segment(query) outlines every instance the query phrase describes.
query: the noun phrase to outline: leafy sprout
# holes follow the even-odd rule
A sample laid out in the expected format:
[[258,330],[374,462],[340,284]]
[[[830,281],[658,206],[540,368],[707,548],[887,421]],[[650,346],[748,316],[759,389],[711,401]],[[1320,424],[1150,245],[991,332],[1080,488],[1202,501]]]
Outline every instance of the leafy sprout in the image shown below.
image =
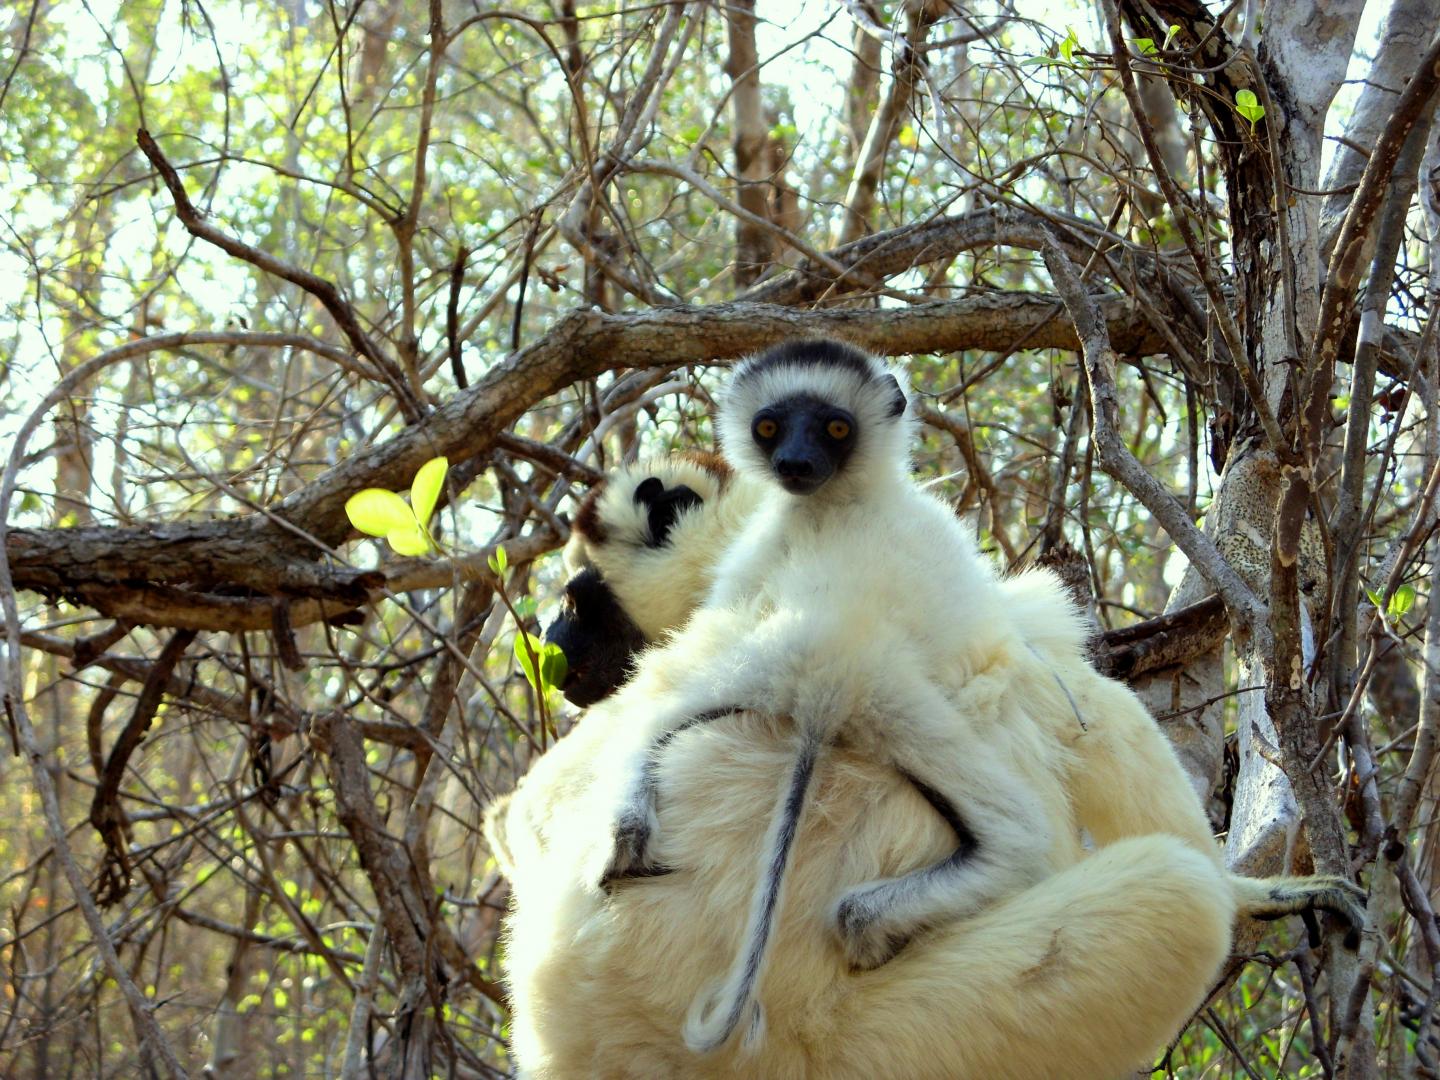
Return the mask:
[[1082,66],[1073,60],[1074,51],[1079,47],[1078,38],[1073,28],[1068,28],[1067,36],[1059,42],[1056,48],[1059,54],[1058,58],[1053,55],[1044,55],[1032,57],[1022,61],[1022,66],[1056,66],[1078,68]]
[[1066,38],[1059,43],[1059,51],[1061,55],[1066,62],[1071,62],[1074,49],[1078,46],[1078,39],[1073,28],[1067,28],[1068,32]]
[[1265,114],[1265,108],[1258,103],[1257,95],[1249,89],[1241,89],[1235,93],[1236,111],[1241,117],[1249,121],[1252,134],[1254,133],[1256,124]]
[[381,488],[367,488],[350,497],[345,504],[347,517],[356,529],[368,535],[385,538],[395,553],[404,556],[426,555],[438,547],[428,528],[428,523],[443,489],[448,469],[448,459],[442,455],[427,462],[417,471],[411,485],[408,502],[396,492]]
[[1384,613],[1387,619],[1395,619],[1403,616],[1411,610],[1415,602],[1417,592],[1410,584],[1401,584],[1390,597],[1387,605],[1384,601],[1384,597],[1378,591],[1367,588],[1366,593],[1373,604]]
[[568,673],[568,663],[562,649],[553,643],[548,643],[525,629],[525,620],[533,617],[536,607],[533,597],[522,597],[518,603],[512,603],[505,587],[504,575],[508,567],[508,555],[503,545],[498,545],[486,561],[495,578],[496,593],[516,622],[513,652],[530,686],[534,689],[540,715],[542,748],[547,734],[551,731],[548,700],[552,691],[560,690]]
[[514,637],[514,653],[528,681],[538,694],[544,696],[553,690],[558,690],[565,680],[568,670],[568,662],[560,647],[552,643],[546,643],[536,635],[520,630]]
[[488,565],[493,574],[499,577],[504,574],[508,567],[508,558],[504,545],[497,545],[495,551],[487,560]]

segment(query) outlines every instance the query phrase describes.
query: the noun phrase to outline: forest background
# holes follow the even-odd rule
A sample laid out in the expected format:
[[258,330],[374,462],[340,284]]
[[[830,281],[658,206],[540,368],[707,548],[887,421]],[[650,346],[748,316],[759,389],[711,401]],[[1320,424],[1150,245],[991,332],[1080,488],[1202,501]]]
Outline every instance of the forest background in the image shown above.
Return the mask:
[[[1173,1077],[1436,1077],[1440,867],[1433,767],[1440,702],[1440,559],[1437,546],[1440,207],[1439,0],[980,2],[949,0],[594,4],[282,0],[10,0],[0,12],[0,430],[9,450],[0,498],[6,640],[0,794],[0,1071],[9,1076],[496,1076],[508,1071],[496,935],[507,894],[477,830],[480,815],[569,719],[525,681],[511,643],[553,613],[574,501],[616,462],[711,442],[711,391],[727,362],[796,333],[831,333],[909,364],[925,429],[916,469],[953,500],[999,564],[1058,566],[1097,617],[1096,663],[1139,691],[1182,756],[1237,870],[1350,872],[1369,888],[1371,926],[1357,953],[1290,928],[1243,928],[1232,970],[1156,1071]],[[404,490],[421,464],[443,454],[451,464],[430,554],[403,559],[351,529],[343,505],[365,486]]]

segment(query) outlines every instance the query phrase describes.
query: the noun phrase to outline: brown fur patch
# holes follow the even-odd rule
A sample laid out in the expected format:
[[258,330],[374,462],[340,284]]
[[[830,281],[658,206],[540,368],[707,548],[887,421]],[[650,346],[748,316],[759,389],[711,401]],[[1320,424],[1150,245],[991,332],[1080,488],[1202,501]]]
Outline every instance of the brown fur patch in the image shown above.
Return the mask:
[[692,462],[715,477],[722,491],[726,487],[734,471],[727,461],[717,452],[692,450],[683,452],[680,456]]
[[1053,934],[1045,954],[1034,964],[1020,972],[1018,978],[1023,983],[1030,983],[1058,976],[1062,961],[1061,932],[1058,928]]
[[607,482],[602,480],[592,487],[583,500],[575,518],[574,527],[582,536],[596,544],[602,544],[608,539],[608,531],[600,519],[598,504]]

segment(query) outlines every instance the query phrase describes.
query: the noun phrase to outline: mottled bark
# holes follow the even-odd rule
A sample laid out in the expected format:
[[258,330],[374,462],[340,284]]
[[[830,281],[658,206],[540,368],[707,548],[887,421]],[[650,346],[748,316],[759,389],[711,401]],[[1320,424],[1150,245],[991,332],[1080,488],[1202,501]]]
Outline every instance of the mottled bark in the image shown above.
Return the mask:
[[903,37],[897,40],[890,84],[883,101],[872,117],[857,159],[845,198],[844,219],[839,238],[839,244],[850,243],[870,231],[877,194],[890,148],[901,129],[921,75],[919,66],[926,62],[917,48],[924,43],[931,26],[945,11],[945,5],[931,0],[906,0],[904,5],[906,25]]
[[[729,50],[725,70],[732,83],[731,105],[737,191],[736,200],[741,208],[758,218],[768,217],[769,209],[765,181],[767,173],[766,152],[768,129],[761,94],[759,63],[755,40],[755,0],[730,0],[725,9]],[[754,281],[773,257],[770,235],[756,223],[737,216],[735,223],[735,276],[738,285],[745,286]]]

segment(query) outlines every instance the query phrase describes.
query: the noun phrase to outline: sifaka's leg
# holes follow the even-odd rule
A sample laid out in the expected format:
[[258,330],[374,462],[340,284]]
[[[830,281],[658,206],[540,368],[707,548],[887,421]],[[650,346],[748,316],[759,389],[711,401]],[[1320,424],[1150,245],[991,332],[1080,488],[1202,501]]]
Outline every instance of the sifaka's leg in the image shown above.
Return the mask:
[[817,1064],[816,1074],[834,1078],[887,1077],[926,1080],[1029,1080],[1058,1076],[1070,1080],[1109,1080],[1149,1064],[1202,1002],[1229,951],[1232,917],[1229,885],[1218,866],[1174,837],[1153,836],[1121,841],[1020,892],[1000,899],[970,918],[943,926],[881,968],[852,975],[834,1022],[834,1039],[821,1041],[829,1060]]
[[838,900],[834,923],[852,968],[867,969],[886,963],[915,933],[971,915],[999,898],[1021,891],[1052,870],[1057,828],[1069,826],[1068,806],[1042,796],[1006,757],[1007,749],[977,735],[973,716],[921,674],[903,670],[883,698],[871,702],[878,719],[866,722],[874,738],[876,759],[889,762],[914,785],[956,835],[956,847],[946,859],[901,876],[864,883],[845,892]]
[[[1069,784],[1078,819],[1100,846],[1137,835],[1164,833],[1180,838],[1219,865],[1220,852],[1193,787],[1170,746],[1143,705],[1127,688],[1088,669],[1075,667],[1062,673],[1085,719],[1086,729],[1073,744],[1078,759]],[[1263,920],[1323,910],[1344,918],[1357,932],[1365,925],[1365,893],[1351,881],[1333,876],[1250,878],[1228,875],[1238,913]]]
[[[649,842],[658,825],[655,797],[658,761],[671,741],[684,730],[744,711],[786,715],[794,688],[815,655],[824,655],[823,634],[834,631],[825,620],[772,619],[750,627],[737,612],[701,612],[668,648],[645,656],[637,677],[614,698],[612,707],[633,718],[633,725],[612,749],[608,772],[615,776],[611,854],[597,878],[603,888],[629,877],[651,876],[662,871],[648,856]],[[828,700],[835,693],[832,687],[824,692]]]
[[649,843],[658,825],[656,796],[661,755],[676,736],[694,727],[733,715],[744,710],[739,704],[705,709],[680,719],[664,730],[639,752],[633,764],[628,789],[624,792],[613,826],[613,841],[610,858],[600,878],[601,887],[607,889],[627,878],[650,877],[670,872],[668,868],[656,864],[649,857]]
[[998,899],[1025,889],[1050,871],[1047,860],[1053,841],[1054,821],[1042,803],[1028,794],[1021,778],[981,746],[968,746],[962,755],[951,751],[947,758],[919,753],[903,754],[896,765],[957,835],[956,849],[945,859],[902,876],[865,883],[841,895],[834,921],[851,968],[865,970],[887,963],[916,933],[970,916]]

